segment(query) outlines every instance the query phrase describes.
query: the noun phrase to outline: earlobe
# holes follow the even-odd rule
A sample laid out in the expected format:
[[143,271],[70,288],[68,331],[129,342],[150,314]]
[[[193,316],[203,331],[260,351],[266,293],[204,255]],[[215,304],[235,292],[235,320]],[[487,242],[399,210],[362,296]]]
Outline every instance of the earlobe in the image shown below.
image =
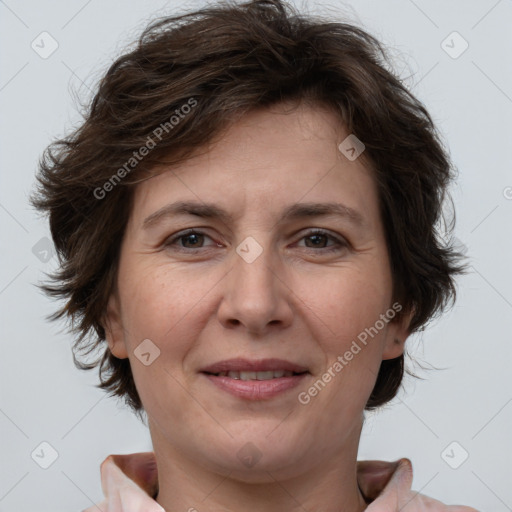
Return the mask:
[[394,359],[401,356],[404,352],[405,348],[405,343],[410,334],[409,326],[415,311],[413,309],[410,313],[403,316],[396,322],[389,324],[389,330],[382,356],[382,360]]
[[406,339],[402,340],[396,337],[392,337],[390,342],[387,342],[383,352],[382,358],[383,360],[394,359],[402,355],[404,351],[405,344],[405,340]]
[[128,354],[125,343],[124,334],[121,318],[118,298],[116,294],[112,292],[107,305],[107,310],[104,319],[105,338],[109,346],[111,353],[116,357],[120,359],[128,358]]

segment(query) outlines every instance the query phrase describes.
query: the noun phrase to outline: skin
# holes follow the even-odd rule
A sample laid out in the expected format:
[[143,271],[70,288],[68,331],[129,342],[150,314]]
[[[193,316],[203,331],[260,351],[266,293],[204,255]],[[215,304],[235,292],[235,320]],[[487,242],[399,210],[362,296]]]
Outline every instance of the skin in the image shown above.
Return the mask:
[[[298,402],[298,393],[305,391],[327,371],[364,329],[372,326],[392,305],[392,276],[372,173],[362,156],[351,162],[337,148],[348,134],[333,113],[316,106],[280,104],[269,109],[250,112],[196,156],[137,185],[133,206],[122,245],[116,289],[111,296],[106,315],[107,342],[117,358],[129,358],[138,391],[146,411],[159,471],[158,502],[168,511],[217,511],[294,511],[355,512],[367,508],[356,482],[356,461],[365,405],[373,388],[381,361],[403,353],[409,319],[389,322],[306,406]],[[267,400],[247,401],[220,390],[198,371],[208,365],[233,357],[285,359],[305,366],[311,372],[298,387]],[[212,201],[234,216],[229,222],[189,215],[166,217],[144,230],[143,219],[176,200]],[[360,212],[364,222],[360,227],[344,217],[321,216],[277,222],[284,207],[303,202],[340,202]],[[145,338],[159,348],[161,354],[147,367],[133,353]],[[264,251],[250,264],[235,250],[250,235]],[[236,454],[248,443],[245,449],[261,457],[255,465],[246,468]],[[170,240],[172,235],[193,227],[205,235]],[[327,236],[316,237],[307,232],[314,228],[323,229],[342,243]]]

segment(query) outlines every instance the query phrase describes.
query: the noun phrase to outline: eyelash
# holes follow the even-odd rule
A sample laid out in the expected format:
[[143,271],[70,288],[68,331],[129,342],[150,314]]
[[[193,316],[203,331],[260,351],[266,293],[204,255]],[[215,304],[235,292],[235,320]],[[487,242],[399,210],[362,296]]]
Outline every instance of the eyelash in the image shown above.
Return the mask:
[[[303,235],[300,240],[310,237],[317,236],[324,236],[336,243],[336,245],[332,247],[323,247],[319,249],[316,249],[312,247],[306,248],[317,252],[329,253],[338,251],[342,248],[348,247],[348,245],[345,241],[341,240],[324,230],[316,228]],[[164,247],[172,247],[175,243],[181,239],[186,238],[192,235],[202,235],[212,239],[207,234],[199,230],[193,229],[189,229],[172,236],[164,242]],[[173,248],[181,252],[194,253],[204,248],[191,248],[177,247]]]

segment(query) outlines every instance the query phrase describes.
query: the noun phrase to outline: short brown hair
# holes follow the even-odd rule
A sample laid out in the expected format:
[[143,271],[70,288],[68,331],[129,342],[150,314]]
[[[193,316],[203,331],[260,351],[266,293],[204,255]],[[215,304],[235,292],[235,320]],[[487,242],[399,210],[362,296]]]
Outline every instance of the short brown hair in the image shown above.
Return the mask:
[[[465,271],[460,254],[444,240],[436,226],[442,217],[442,205],[449,196],[446,188],[453,177],[453,170],[428,111],[405,87],[389,67],[386,53],[377,39],[352,24],[330,21],[299,13],[281,0],[257,0],[241,4],[226,2],[191,13],[155,20],[144,30],[136,47],[116,60],[102,78],[81,126],[68,136],[49,145],[39,162],[38,189],[31,202],[47,214],[61,266],[43,290],[67,302],[51,318],[68,317],[76,337],[73,350],[75,364],[84,370],[99,367],[100,387],[124,399],[137,412],[143,410],[128,360],[114,357],[106,345],[103,321],[108,300],[116,281],[120,247],[131,206],[134,186],[159,163],[179,164],[246,112],[289,100],[310,102],[328,107],[366,146],[364,155],[372,165],[391,264],[394,300],[404,306],[395,320],[411,312],[410,333],[420,330],[455,297],[454,275]],[[366,409],[374,409],[395,397],[404,374],[404,355],[383,361]],[[94,363],[81,362],[76,354],[89,354],[97,348],[104,350]],[[141,149],[149,146],[149,138],[154,143],[141,159]]]

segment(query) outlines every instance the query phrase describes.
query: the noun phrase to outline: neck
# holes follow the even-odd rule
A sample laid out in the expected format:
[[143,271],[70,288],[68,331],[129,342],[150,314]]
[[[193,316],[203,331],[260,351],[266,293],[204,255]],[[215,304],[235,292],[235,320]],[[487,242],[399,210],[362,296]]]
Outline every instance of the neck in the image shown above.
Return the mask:
[[326,512],[363,512],[367,505],[359,489],[356,475],[357,453],[362,424],[346,440],[347,444],[334,453],[327,453],[317,465],[309,465],[307,457],[300,463],[282,473],[273,468],[269,469],[262,465],[257,475],[248,482],[246,477],[238,475],[236,468],[207,467],[206,461],[193,460],[160,436],[158,430],[150,426],[155,454],[157,462],[159,491],[156,501],[168,512],[186,511],[191,512],[230,512],[239,511],[241,506],[245,512],[271,512],[315,510]]

